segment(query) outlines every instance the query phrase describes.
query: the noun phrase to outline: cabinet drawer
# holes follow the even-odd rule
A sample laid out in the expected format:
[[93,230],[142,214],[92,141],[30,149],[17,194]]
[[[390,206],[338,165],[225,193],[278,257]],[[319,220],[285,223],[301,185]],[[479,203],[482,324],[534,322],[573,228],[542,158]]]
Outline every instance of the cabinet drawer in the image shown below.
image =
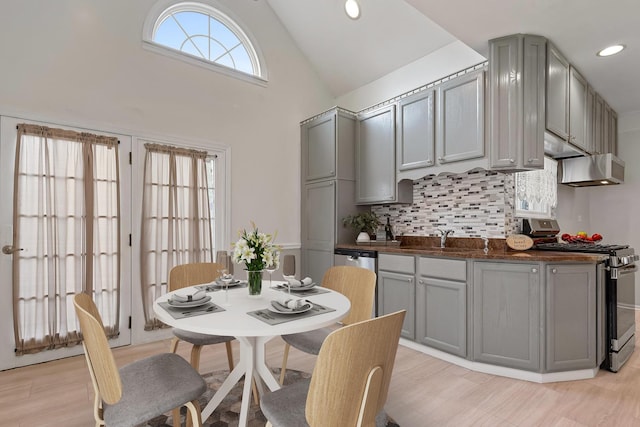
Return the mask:
[[466,260],[460,260],[437,258],[420,257],[418,261],[419,265],[418,271],[421,276],[426,276],[461,281],[466,281],[467,276],[466,271]]
[[415,272],[415,264],[413,256],[398,255],[384,254],[380,254],[378,260],[378,269],[381,270],[391,271],[412,274],[416,273]]

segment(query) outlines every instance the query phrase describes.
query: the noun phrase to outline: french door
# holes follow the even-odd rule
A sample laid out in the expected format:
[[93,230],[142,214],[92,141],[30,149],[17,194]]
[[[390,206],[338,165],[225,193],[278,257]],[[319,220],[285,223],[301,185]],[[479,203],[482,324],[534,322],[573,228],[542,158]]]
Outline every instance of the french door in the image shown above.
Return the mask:
[[[131,148],[131,136],[117,135],[90,130],[3,116],[0,121],[0,246],[8,248],[0,254],[0,277],[3,283],[0,287],[0,322],[3,326],[0,330],[0,370],[37,363],[83,353],[81,345],[16,356],[15,350],[12,279],[14,274],[11,249],[14,245],[14,207],[13,203],[15,159],[16,155],[17,124],[25,123],[69,130],[117,137],[119,141],[120,203],[120,238],[121,244],[119,248],[121,263],[120,268],[119,335],[109,341],[112,346],[126,345],[132,341],[129,327],[131,312],[131,248],[129,244],[129,235],[131,231],[131,167],[128,161]],[[19,274],[20,280],[28,274]],[[26,194],[21,197],[30,196]]]

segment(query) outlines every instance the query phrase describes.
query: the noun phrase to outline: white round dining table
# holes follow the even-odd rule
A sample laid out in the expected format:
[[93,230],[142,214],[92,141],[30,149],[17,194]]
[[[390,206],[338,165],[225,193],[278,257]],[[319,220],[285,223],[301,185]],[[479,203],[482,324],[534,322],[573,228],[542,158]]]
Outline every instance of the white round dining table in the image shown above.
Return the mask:
[[[350,302],[344,295],[327,289],[326,293],[308,296],[291,293],[296,297],[303,297],[312,303],[316,303],[335,310],[329,312],[306,317],[291,315],[293,319],[273,326],[246,313],[268,308],[271,301],[286,296],[286,291],[271,289],[268,281],[264,281],[261,296],[249,296],[247,287],[230,288],[206,293],[211,297],[211,301],[225,310],[176,319],[158,304],[167,301],[175,292],[185,294],[189,292],[188,287],[161,296],[154,303],[154,312],[161,321],[173,327],[188,331],[213,335],[234,336],[240,343],[240,360],[202,411],[202,420],[206,420],[243,376],[245,377],[239,422],[239,426],[246,426],[248,410],[251,400],[251,385],[254,378],[260,394],[264,392],[263,383],[272,391],[279,389],[280,385],[266,365],[265,354],[265,343],[277,336],[308,331],[332,325],[347,315],[350,309]],[[284,283],[273,281],[274,285]]]

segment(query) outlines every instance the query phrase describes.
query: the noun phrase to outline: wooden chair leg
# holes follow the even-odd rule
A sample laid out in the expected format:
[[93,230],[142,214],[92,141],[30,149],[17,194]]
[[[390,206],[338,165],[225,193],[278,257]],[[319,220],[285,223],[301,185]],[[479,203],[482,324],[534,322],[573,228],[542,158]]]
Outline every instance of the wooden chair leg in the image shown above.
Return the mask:
[[186,427],[202,427],[201,410],[198,400],[193,400],[195,401],[188,402],[184,405],[187,407],[187,420],[185,424]]
[[225,343],[226,346],[227,354],[229,369],[231,372],[234,368],[234,364],[232,348],[230,340]]
[[179,338],[175,337],[174,337],[171,342],[170,345],[170,352],[172,353],[176,353],[179,341],[180,341]]
[[281,370],[280,379],[280,385],[283,385],[285,377],[287,363],[290,346],[288,343],[285,343],[282,366]]
[[180,407],[179,407],[172,409],[173,426],[175,427],[179,427],[181,426],[180,419]]
[[254,400],[254,402],[257,406],[259,403],[259,395],[256,384],[255,379],[252,379],[252,392]]
[[193,345],[191,353],[191,358],[190,362],[194,369],[199,372],[199,366],[200,354],[202,349],[202,345]]

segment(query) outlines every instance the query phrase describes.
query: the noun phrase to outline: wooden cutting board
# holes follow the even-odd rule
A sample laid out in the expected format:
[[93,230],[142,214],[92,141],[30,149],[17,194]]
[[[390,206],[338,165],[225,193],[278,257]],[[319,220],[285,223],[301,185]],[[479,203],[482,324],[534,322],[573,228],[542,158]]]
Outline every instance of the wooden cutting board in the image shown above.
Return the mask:
[[511,235],[507,237],[506,242],[509,248],[516,250],[526,250],[530,249],[533,245],[533,240],[529,236],[521,234],[514,234],[516,235]]

